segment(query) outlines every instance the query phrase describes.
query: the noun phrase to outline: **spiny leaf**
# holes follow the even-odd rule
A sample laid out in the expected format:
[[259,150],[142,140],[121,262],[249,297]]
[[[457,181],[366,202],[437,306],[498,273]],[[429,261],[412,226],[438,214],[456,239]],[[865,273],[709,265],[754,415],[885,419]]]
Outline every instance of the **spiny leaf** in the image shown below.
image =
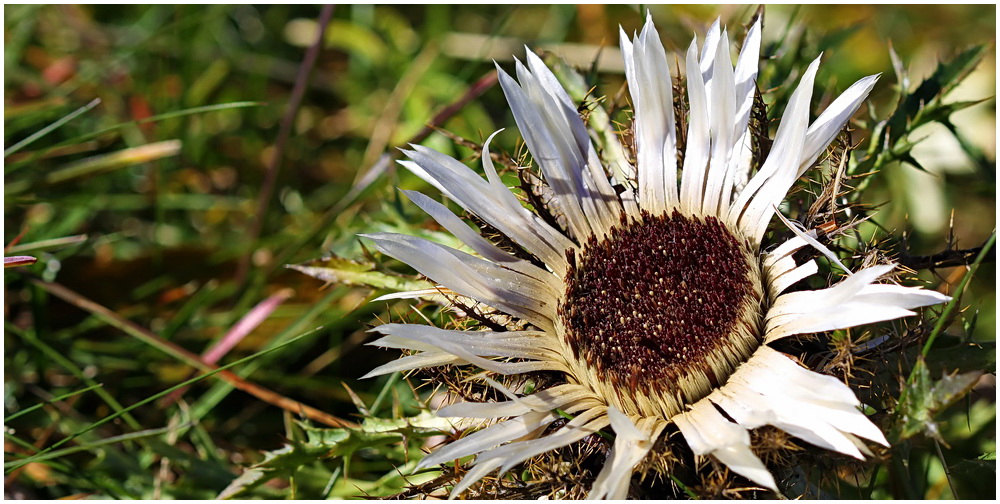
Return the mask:
[[994,99],[995,98],[990,97],[970,100],[965,100],[950,102],[936,107],[935,111],[935,115],[928,117],[932,120],[938,120],[942,122],[956,112],[974,106],[981,104]]
[[909,74],[905,65],[890,41],[888,46],[890,57],[900,92],[903,96],[906,94],[909,88]]
[[913,372],[912,381],[903,398],[900,410],[902,415],[902,425],[899,439],[903,440],[923,433],[942,442],[937,425],[934,420],[935,415],[966,395],[974,386],[982,374],[982,371],[973,371],[960,374],[946,374],[940,380],[934,381],[923,357],[917,359]]
[[263,461],[248,468],[238,477],[234,480],[218,495],[217,499],[228,499],[252,490],[277,477],[293,475],[296,470],[304,465],[326,457],[328,449],[300,444],[286,445],[280,449],[266,453]]
[[414,417],[395,419],[368,418],[358,429],[336,428],[318,428],[299,424],[306,434],[304,440],[295,440],[280,449],[264,453],[264,460],[248,468],[218,495],[219,500],[241,496],[275,478],[292,476],[302,467],[320,460],[341,457],[347,458],[360,449],[371,449],[404,441],[407,437],[434,435],[450,428],[449,422],[426,411]]
[[288,265],[287,267],[332,284],[342,284],[352,286],[362,286],[399,292],[429,289],[434,288],[434,284],[425,280],[420,280],[393,273],[385,273],[374,270],[375,266],[371,263],[354,261],[336,256],[330,256],[296,265]]
[[[863,158],[852,161],[848,171],[849,175],[879,171],[885,166],[893,162],[902,161],[920,168],[909,153],[915,143],[908,140],[908,136],[922,125],[938,122],[955,131],[948,120],[951,114],[977,103],[965,101],[945,104],[942,100],[972,72],[985,55],[987,45],[978,45],[964,51],[947,61],[940,62],[934,72],[912,92],[908,92],[907,74],[890,48],[898,78],[904,81],[899,83],[900,93],[896,108],[888,118],[872,126],[871,140]],[[860,194],[866,186],[866,181],[856,187],[856,194]]]
[[[949,61],[939,63],[933,74],[914,92],[914,96],[924,99],[928,99],[933,96],[929,92],[934,91],[941,96],[945,96],[958,86],[975,68],[986,54],[987,44],[970,47],[957,55]],[[922,94],[923,90],[928,94]]]
[[996,451],[990,451],[982,454],[975,458],[962,460],[952,467],[952,471],[956,473],[962,473],[967,475],[974,474],[974,471],[982,473],[984,477],[988,477],[987,470],[991,471],[995,476],[996,472]]
[[995,179],[995,164],[981,147],[972,142],[961,132],[956,127],[950,120],[946,121],[941,122],[952,134],[958,141],[963,150],[974,162],[984,174],[992,175]]
[[968,49],[957,55],[949,61],[940,61],[934,72],[926,79],[911,93],[901,93],[900,104],[893,116],[889,121],[889,133],[898,138],[908,131],[933,119],[934,114],[924,117],[919,121],[913,121],[919,115],[923,115],[928,107],[940,106],[941,99],[958,86],[979,63],[985,54],[986,45],[979,45]]
[[926,169],[913,157],[908,149],[906,152],[898,156],[898,161],[909,164],[914,167],[923,172],[928,173]]

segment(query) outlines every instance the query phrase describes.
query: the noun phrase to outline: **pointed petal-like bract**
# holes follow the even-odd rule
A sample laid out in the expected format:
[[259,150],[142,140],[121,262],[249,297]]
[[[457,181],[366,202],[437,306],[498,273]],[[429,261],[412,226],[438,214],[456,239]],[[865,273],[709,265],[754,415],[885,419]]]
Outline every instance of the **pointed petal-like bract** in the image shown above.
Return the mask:
[[806,141],[800,166],[797,176],[802,176],[812,165],[823,151],[833,140],[847,122],[852,117],[869,94],[880,77],[880,73],[862,78],[853,84],[834,101],[823,112],[810,126],[806,136]]
[[643,30],[637,37],[634,45],[629,41],[624,31],[620,32],[622,53],[634,111],[638,171],[639,197],[640,208],[653,213],[661,213],[677,205],[677,189],[676,140],[672,85],[665,52],[649,15]]
[[860,404],[851,389],[834,377],[819,374],[799,366],[788,357],[764,345],[731,376],[726,386],[713,392],[708,399],[720,407],[741,426],[747,429],[768,425],[773,425],[815,445],[859,458],[863,455],[849,435],[856,435],[887,446],[887,442],[879,429],[866,418],[858,408]]
[[529,149],[541,168],[546,180],[552,188],[560,208],[564,211],[574,236],[588,236],[592,234],[602,238],[616,221],[621,209],[616,196],[610,185],[579,116],[565,92],[539,58],[529,51],[527,68],[517,60],[516,65],[518,83],[498,67],[501,86],[508,100],[515,119]]
[[717,53],[715,49],[719,42],[721,27],[721,18],[717,18],[706,33],[705,41],[703,47],[699,64],[695,66],[686,68],[689,74],[693,73],[698,70],[702,73],[702,77],[705,82],[709,82],[713,77],[714,63],[714,59]]
[[688,127],[680,193],[680,209],[689,213],[695,214],[700,212],[704,198],[704,183],[710,151],[710,124],[706,86],[700,73],[693,70],[698,68],[697,55],[697,37],[692,42],[687,51],[686,64],[688,69],[687,84],[689,107]]
[[773,477],[760,460],[751,452],[749,434],[747,430],[727,420],[708,401],[702,400],[697,403],[688,411],[673,418],[674,422],[680,430],[688,444],[696,455],[712,455],[736,472],[767,488],[778,491]]
[[709,105],[711,142],[711,152],[705,191],[701,212],[706,215],[721,215],[720,208],[728,210],[732,188],[732,176],[728,172],[730,159],[732,155],[735,130],[736,102],[734,69],[730,60],[728,32],[724,30],[716,49]]
[[614,445],[603,468],[596,478],[588,495],[588,500],[607,499],[620,500],[626,498],[634,467],[641,462],[653,447],[655,440],[666,423],[655,418],[645,418],[639,421],[640,427],[633,423],[631,419],[612,406],[607,411],[616,436]]
[[891,271],[895,265],[889,264],[866,268],[845,279],[832,287],[820,290],[795,292],[782,295],[773,304],[766,317],[765,341],[769,342],[789,336],[839,329],[894,319],[915,314],[910,309],[948,302],[951,298],[938,292],[918,288],[872,283],[877,279]]
[[784,113],[769,155],[758,173],[750,180],[737,199],[731,210],[729,222],[737,222],[747,236],[759,244],[776,206],[782,201],[795,180],[804,145],[809,116],[809,108],[815,76],[819,65],[819,57],[810,64],[792,95]]
[[605,408],[591,408],[576,416],[565,425],[555,432],[537,440],[518,441],[483,452],[477,456],[474,467],[453,489],[451,496],[453,498],[494,470],[499,469],[501,473],[528,459],[543,453],[574,443],[587,436],[595,433],[610,424]]
[[580,116],[575,105],[554,74],[535,53],[529,50],[525,56],[532,75],[537,78],[546,92],[555,98],[555,107],[550,112],[557,115],[571,135],[575,144],[571,144],[570,153],[576,160],[584,191],[588,196],[584,203],[593,227],[599,236],[618,223],[621,207],[615,191],[611,185],[606,172],[594,147],[586,126]]
[[[736,99],[738,100],[737,115],[735,122],[737,139],[733,147],[733,154],[730,162],[729,175],[732,179],[730,186],[738,190],[744,186],[749,176],[752,145],[750,141],[748,125],[755,95],[761,39],[760,19],[758,18],[749,31],[739,55],[734,74]],[[728,208],[722,210],[728,211]]]
[[438,281],[453,291],[527,320],[544,330],[554,330],[553,321],[559,293],[552,292],[551,287],[530,277],[502,267],[493,263],[429,241],[407,235],[388,233],[375,233],[360,235],[372,240],[381,252],[406,262],[422,274]]
[[475,214],[523,247],[529,252],[541,259],[559,275],[565,271],[565,250],[574,246],[563,234],[542,221],[539,217],[523,207],[496,174],[488,155],[482,159],[489,181],[483,179],[457,160],[426,147],[414,145],[412,150],[402,151],[413,161],[401,161],[402,165],[440,188],[453,200],[467,210]]
[[500,249],[483,237],[450,211],[442,204],[419,192],[404,190],[403,192],[408,198],[445,228],[454,236],[485,258],[495,263],[502,264],[506,267],[518,270],[539,279],[552,275]]

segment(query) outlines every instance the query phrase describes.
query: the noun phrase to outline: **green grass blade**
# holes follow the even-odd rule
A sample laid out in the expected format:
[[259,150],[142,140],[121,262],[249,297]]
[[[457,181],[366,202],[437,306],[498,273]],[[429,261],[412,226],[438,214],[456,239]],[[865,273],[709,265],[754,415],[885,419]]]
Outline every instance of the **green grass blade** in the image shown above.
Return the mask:
[[102,101],[98,98],[91,101],[91,102],[38,131],[12,146],[4,150],[3,156],[6,157],[29,145],[70,121],[95,107]]
[[46,176],[44,180],[47,184],[62,183],[85,176],[117,169],[136,164],[145,163],[180,154],[182,144],[180,140],[167,140],[124,149],[114,152],[91,157],[71,164]]
[[74,453],[90,450],[113,444],[137,440],[156,436],[167,433],[178,428],[178,426],[167,426],[154,429],[149,429],[137,432],[125,434],[104,439],[98,441],[60,450],[52,451],[44,454],[40,454],[9,462],[5,462],[4,466],[5,468],[25,463],[37,463],[57,458]]
[[28,254],[68,247],[74,245],[84,242],[88,239],[88,235],[84,234],[79,235],[43,240],[16,245],[4,251],[11,254]]
[[4,418],[4,422],[7,423],[19,417],[34,411],[48,405],[89,391],[103,386],[103,384],[96,384],[85,388],[62,395],[58,396],[51,399],[27,408]]
[[371,414],[374,416],[382,406],[382,404],[388,396],[390,391],[402,376],[402,372],[396,372],[390,375],[390,376],[374,401],[370,409]]
[[[327,309],[328,305],[341,296],[341,291],[335,289],[313,306],[297,320],[274,338],[272,345],[283,346],[282,340],[299,331],[304,326],[309,323],[321,313]],[[216,384],[199,398],[197,402],[191,408],[190,417],[194,420],[200,419],[206,415],[234,389],[233,384],[221,382]],[[268,362],[264,359],[250,364],[238,373],[239,376],[244,377],[250,374],[261,366]]]
[[926,358],[935,340],[943,330],[951,315],[959,304],[962,293],[981,263],[995,244],[996,238],[995,230],[963,277],[952,296],[952,300],[946,305],[941,315],[938,319],[922,350],[922,355]]
[[78,143],[98,137],[102,135],[128,127],[161,121],[169,119],[204,113],[243,108],[258,107],[265,106],[267,102],[253,101],[242,101],[227,103],[202,106],[179,110],[156,115],[140,120],[121,123],[90,133],[66,140],[52,147],[59,147]]
[[[4,431],[4,438],[10,442],[34,453],[38,450],[35,446],[11,433]],[[70,467],[61,463],[52,461],[54,462],[49,462],[49,466],[60,471],[67,473],[71,471]],[[11,454],[9,450],[7,454]]]
[[[265,106],[266,102],[250,101],[236,102],[203,106],[169,112],[149,117],[141,120],[124,122],[96,131],[65,140],[35,153],[35,155],[5,167],[5,173],[8,174],[28,165],[51,150],[81,143],[124,128],[149,123],[185,116],[224,110]],[[5,157],[8,155],[5,150]]]
[[[958,307],[965,288],[977,270],[979,265],[984,259],[995,244],[996,235],[995,230],[984,245],[953,293],[951,301],[944,308],[921,351],[921,356],[926,359],[934,342],[943,331],[953,312]],[[908,392],[919,376],[922,366],[918,364],[910,373],[905,382],[909,385],[901,390],[899,399],[894,410],[897,415],[901,413],[904,406],[907,402]]]

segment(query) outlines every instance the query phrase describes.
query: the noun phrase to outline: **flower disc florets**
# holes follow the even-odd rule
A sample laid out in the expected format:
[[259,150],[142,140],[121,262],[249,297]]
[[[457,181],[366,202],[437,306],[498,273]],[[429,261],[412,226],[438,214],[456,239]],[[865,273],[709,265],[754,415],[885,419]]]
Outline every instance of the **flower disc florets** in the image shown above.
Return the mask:
[[760,345],[760,305],[764,301],[758,262],[746,240],[738,237],[715,217],[690,217],[675,211],[670,215],[643,215],[640,221],[622,221],[622,225],[613,229],[608,239],[589,238],[579,257],[570,253],[565,298],[559,308],[565,331],[564,338],[575,359],[590,370],[594,388],[613,397],[640,392],[653,399],[653,412],[640,405],[637,413],[670,416],[679,412],[682,406],[697,401],[726,381],[731,372]]

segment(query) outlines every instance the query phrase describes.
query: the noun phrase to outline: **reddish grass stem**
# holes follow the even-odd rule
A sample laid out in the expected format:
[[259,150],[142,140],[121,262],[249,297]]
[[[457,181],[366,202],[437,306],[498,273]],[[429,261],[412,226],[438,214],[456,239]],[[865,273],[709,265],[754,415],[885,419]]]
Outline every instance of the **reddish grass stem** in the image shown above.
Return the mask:
[[[260,302],[227,331],[225,335],[203,352],[201,360],[209,364],[214,365],[233,348],[263,322],[264,322],[279,305],[293,296],[294,290],[286,288]],[[183,388],[175,391],[163,399],[160,404],[162,408],[174,404],[188,389]]]
[[316,40],[307,50],[300,65],[294,86],[281,122],[273,153],[269,161],[258,198],[257,208],[250,225],[248,250],[239,262],[236,275],[236,285],[243,285],[246,279],[256,244],[262,230],[264,218],[274,191],[274,187],[288,141],[308,83],[309,77],[322,47],[326,30],[334,12],[335,5],[329,4],[323,6],[318,19]]
[[9,257],[4,257],[4,267],[7,268],[31,265],[38,261],[36,257],[30,256],[13,256]]
[[[202,357],[171,342],[162,339],[152,332],[122,317],[113,311],[59,284],[31,278],[33,284],[75,306],[89,312],[118,329],[204,372],[214,371],[219,367],[205,362]],[[355,427],[354,423],[342,419],[279,394],[264,387],[250,382],[226,369],[214,375],[235,387],[263,401],[295,414],[299,414],[312,420],[334,427]]]

